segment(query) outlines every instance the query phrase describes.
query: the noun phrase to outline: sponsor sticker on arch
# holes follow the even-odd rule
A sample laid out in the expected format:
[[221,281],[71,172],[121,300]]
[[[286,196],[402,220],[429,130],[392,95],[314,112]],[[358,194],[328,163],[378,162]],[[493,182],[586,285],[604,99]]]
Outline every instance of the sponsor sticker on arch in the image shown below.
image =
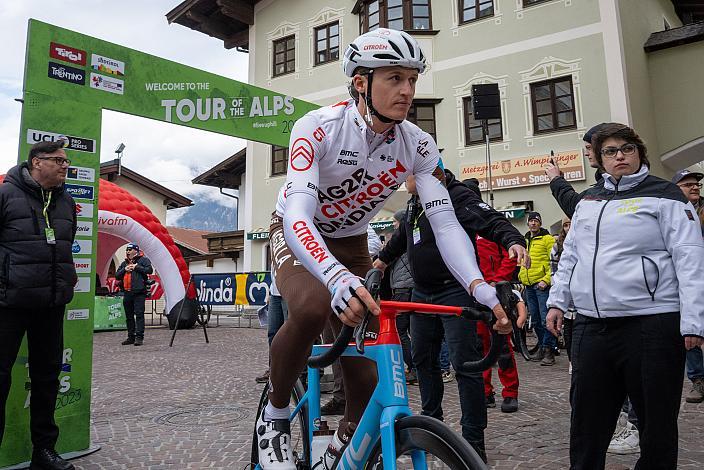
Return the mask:
[[74,259],[74,266],[77,274],[90,274],[92,266],[92,262],[91,258],[82,258],[80,259]]
[[92,239],[76,239],[72,246],[72,252],[74,256],[81,255],[92,255]]
[[98,225],[99,227],[103,226],[107,227],[118,226],[126,226],[129,221],[127,217],[121,216],[119,215],[103,216],[102,215],[98,217]]
[[78,220],[77,223],[77,227],[76,236],[92,237],[93,233],[93,221],[88,221]]
[[88,218],[92,219],[94,214],[94,203],[88,203],[80,201],[76,201],[76,214],[78,218]]

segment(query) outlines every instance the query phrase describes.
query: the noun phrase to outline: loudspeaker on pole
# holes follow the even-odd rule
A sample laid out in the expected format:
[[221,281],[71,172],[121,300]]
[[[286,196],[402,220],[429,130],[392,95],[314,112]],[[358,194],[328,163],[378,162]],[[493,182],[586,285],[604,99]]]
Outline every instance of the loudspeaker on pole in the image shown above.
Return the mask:
[[493,84],[478,84],[472,86],[472,104],[474,117],[476,120],[495,119],[501,119],[500,97],[498,84]]

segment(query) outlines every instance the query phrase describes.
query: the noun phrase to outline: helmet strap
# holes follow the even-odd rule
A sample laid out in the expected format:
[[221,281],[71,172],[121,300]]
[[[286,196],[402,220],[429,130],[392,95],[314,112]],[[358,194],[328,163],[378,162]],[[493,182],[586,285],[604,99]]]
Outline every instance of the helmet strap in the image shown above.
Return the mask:
[[373,125],[372,115],[376,116],[380,121],[386,124],[393,122],[400,124],[402,121],[395,120],[387,117],[378,112],[374,107],[372,103],[372,87],[373,69],[366,74],[367,78],[367,92],[361,94],[364,99],[366,107],[365,118],[369,126]]

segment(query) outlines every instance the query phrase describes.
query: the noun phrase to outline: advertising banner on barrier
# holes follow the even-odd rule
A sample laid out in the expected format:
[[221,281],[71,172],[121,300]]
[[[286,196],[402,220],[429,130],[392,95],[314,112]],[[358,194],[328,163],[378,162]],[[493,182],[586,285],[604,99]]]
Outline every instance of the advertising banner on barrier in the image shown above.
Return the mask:
[[102,330],[126,330],[126,318],[123,306],[123,296],[95,296],[94,327],[95,331]]
[[271,282],[270,272],[254,272],[250,273],[198,274],[194,274],[193,278],[198,294],[198,300],[202,305],[264,305],[268,296]]

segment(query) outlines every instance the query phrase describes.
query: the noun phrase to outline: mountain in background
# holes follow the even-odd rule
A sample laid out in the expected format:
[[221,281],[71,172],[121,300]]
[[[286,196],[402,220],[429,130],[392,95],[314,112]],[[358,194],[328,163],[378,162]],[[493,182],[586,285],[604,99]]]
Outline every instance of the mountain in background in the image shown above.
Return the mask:
[[223,232],[236,230],[236,200],[228,201],[229,205],[225,206],[220,203],[204,197],[192,196],[188,196],[193,200],[194,205],[187,208],[169,210],[167,214],[167,224],[171,226],[213,232]]

